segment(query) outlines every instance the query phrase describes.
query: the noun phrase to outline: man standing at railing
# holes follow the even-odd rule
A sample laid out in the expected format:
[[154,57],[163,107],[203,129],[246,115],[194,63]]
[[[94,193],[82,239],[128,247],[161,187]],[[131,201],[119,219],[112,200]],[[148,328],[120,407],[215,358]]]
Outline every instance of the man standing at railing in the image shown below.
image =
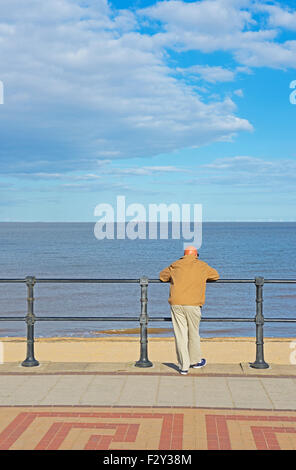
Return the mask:
[[192,246],[188,246],[184,252],[184,256],[174,262],[168,267],[161,271],[159,277],[162,282],[170,282],[170,291],[169,302],[171,306],[171,312],[175,338],[176,351],[180,374],[185,375],[189,372],[189,367],[198,368],[205,366],[207,360],[201,357],[199,327],[201,316],[201,308],[205,301],[206,284],[207,280],[218,280],[219,276],[218,272],[206,263],[198,259],[198,253],[196,248]]

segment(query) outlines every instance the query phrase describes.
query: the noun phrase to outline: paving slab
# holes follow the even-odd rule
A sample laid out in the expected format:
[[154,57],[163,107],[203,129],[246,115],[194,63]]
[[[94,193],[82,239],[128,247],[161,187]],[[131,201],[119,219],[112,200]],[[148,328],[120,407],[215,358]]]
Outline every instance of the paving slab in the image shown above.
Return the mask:
[[[81,397],[86,390],[92,380],[92,376],[88,375],[86,376],[80,376],[79,378],[75,375],[67,375],[63,376],[61,375],[57,376],[51,375],[52,376],[31,377],[37,379],[43,379],[43,387],[48,386],[48,392],[44,394],[37,404],[44,405],[58,405],[62,404],[73,405],[78,405],[80,401]],[[52,379],[56,378],[58,379],[54,382],[48,382],[48,379]],[[36,382],[36,389],[38,388]]]
[[260,380],[270,399],[273,404],[274,409],[293,409],[296,405],[296,383],[295,379],[289,378],[276,378],[265,378]]
[[[135,366],[135,362],[117,362],[113,363],[109,362],[89,363],[85,362],[81,363],[73,362],[58,363],[54,362],[44,362],[36,367],[24,367],[18,362],[4,363],[0,365],[0,374],[26,374],[30,375],[35,374],[40,374],[75,373],[79,374],[108,373],[126,373],[138,375],[152,375],[157,374],[178,375],[178,367],[173,363],[161,363],[155,362],[152,367],[142,368]],[[217,375],[224,376],[228,375],[249,376],[287,376],[296,377],[296,365],[289,364],[285,365],[277,364],[271,364],[268,369],[255,369],[250,367],[249,363],[241,363],[237,364],[207,364],[206,367],[198,369],[190,369],[189,376],[200,376]]]
[[47,363],[43,364],[40,364],[40,366],[36,367],[36,371],[35,369],[34,371],[35,367],[30,367],[26,369],[29,369],[33,371],[31,372],[38,373],[39,371],[50,372],[84,372],[89,364],[87,363]]
[[133,404],[135,406],[152,406],[156,404],[158,400],[159,385],[161,378],[160,376],[136,376],[128,375],[124,384],[121,393],[118,400],[117,400],[116,404],[121,406]]
[[196,406],[201,407],[234,407],[234,404],[226,378],[227,377],[196,377],[194,383],[194,392],[195,396]]
[[106,372],[110,371],[115,372],[129,372],[129,370],[135,365],[132,363],[120,363],[114,362],[116,363],[88,363],[85,369],[84,368],[84,372]]
[[196,375],[207,375],[211,374],[216,375],[218,374],[223,375],[241,375],[245,374],[240,363],[236,364],[216,364],[208,363],[205,367],[198,369],[192,369],[191,368],[190,373]]
[[248,375],[249,376],[253,375],[276,376],[292,376],[296,377],[296,365],[288,364],[284,365],[280,364],[269,364],[269,368],[267,369],[260,369],[252,368],[249,363],[241,363],[241,367],[244,375]]
[[159,389],[157,400],[157,406],[195,406],[194,391],[194,382],[195,378],[186,376],[187,377],[180,376],[176,377],[166,376],[160,376]]
[[[151,368],[137,368],[134,363],[102,363],[98,364],[80,363],[45,363],[37,367],[25,368],[16,363],[4,364],[0,368],[0,405],[55,405],[76,406],[80,405],[143,406],[227,407],[238,409],[295,409],[296,385],[295,367],[274,367],[264,370],[255,371],[244,364],[213,364],[202,369],[191,370],[187,376],[180,375],[175,364],[167,363],[157,363]],[[286,375],[279,375],[282,371]]]
[[93,375],[92,379],[85,390],[84,390],[79,399],[79,405],[108,405],[112,406],[119,403],[122,391],[129,376],[117,376],[115,375],[106,377],[99,375]]
[[260,379],[253,377],[227,377],[226,379],[232,398],[235,408],[248,408],[252,409],[256,408],[269,409],[273,409],[273,404],[269,396],[266,392],[262,384],[267,379]]
[[112,375],[95,375],[89,374],[82,376],[75,374],[50,374],[48,375],[14,376],[0,376],[0,383],[1,388],[0,397],[0,406],[13,405],[17,406],[26,405],[53,405],[76,406],[80,405],[139,406],[163,406],[210,407],[242,409],[286,409],[291,410],[296,409],[296,379],[274,377],[268,378],[227,376],[223,377],[199,376],[174,376],[160,375],[156,376]]

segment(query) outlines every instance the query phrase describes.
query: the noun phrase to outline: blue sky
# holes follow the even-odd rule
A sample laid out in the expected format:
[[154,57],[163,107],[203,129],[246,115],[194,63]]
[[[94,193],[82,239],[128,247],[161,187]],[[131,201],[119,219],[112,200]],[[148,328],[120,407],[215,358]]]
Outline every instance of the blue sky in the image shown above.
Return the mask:
[[296,7],[293,1],[213,0],[186,1],[56,0],[0,0],[0,76],[4,89],[4,103],[0,105],[0,221],[94,221],[94,207],[101,203],[115,204],[117,195],[125,195],[127,203],[203,204],[203,220],[249,221],[254,220],[295,221],[296,148],[295,144],[296,108],[290,101],[290,83],[296,79]]

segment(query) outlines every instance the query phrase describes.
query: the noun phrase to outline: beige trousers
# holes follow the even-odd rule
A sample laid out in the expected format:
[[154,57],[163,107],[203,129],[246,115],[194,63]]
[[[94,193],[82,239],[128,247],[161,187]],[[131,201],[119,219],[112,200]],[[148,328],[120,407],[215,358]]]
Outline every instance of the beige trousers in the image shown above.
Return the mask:
[[181,370],[188,370],[190,366],[201,361],[201,353],[200,344],[199,327],[201,316],[201,308],[198,306],[171,305],[171,312],[175,338],[176,351],[178,363]]

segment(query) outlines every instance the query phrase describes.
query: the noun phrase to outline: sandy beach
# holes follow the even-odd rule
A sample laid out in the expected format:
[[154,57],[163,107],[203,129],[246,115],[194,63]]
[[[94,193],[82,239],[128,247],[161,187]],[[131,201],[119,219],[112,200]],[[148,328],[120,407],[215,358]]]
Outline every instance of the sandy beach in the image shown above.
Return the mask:
[[[140,339],[138,335],[132,336],[111,336],[94,338],[74,337],[35,338],[35,356],[38,361],[45,362],[136,362],[140,355]],[[214,338],[201,338],[202,355],[207,358],[208,363],[218,363],[229,364],[253,362],[256,356],[256,339],[252,337],[214,337]],[[265,338],[264,343],[265,360],[269,363],[280,364],[291,364],[295,355],[296,345],[296,338]],[[174,337],[148,337],[148,357],[153,362],[176,362],[175,346]],[[0,363],[24,361],[26,355],[26,337],[2,337],[0,341]]]

